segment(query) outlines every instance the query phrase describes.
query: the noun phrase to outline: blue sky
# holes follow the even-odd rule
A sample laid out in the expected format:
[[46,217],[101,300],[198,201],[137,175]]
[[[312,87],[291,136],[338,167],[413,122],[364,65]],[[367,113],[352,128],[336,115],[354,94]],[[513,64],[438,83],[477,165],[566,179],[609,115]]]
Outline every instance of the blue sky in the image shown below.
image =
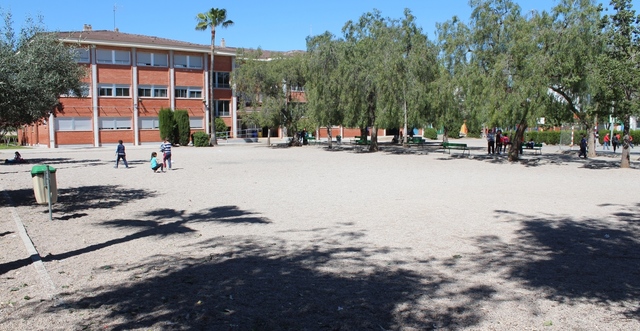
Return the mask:
[[[47,29],[53,31],[80,31],[84,24],[91,24],[94,30],[114,30],[114,24],[121,32],[153,36],[209,45],[209,33],[195,30],[195,15],[214,7],[227,9],[228,18],[236,23],[229,28],[217,30],[216,45],[223,37],[229,47],[261,48],[267,50],[281,51],[306,49],[305,38],[310,35],[317,35],[329,30],[333,35],[341,36],[341,29],[348,20],[356,20],[364,13],[379,9],[384,17],[402,18],[404,9],[409,8],[417,19],[417,24],[434,40],[435,23],[447,21],[455,15],[467,22],[471,11],[467,0],[335,0],[309,1],[275,0],[269,1],[247,0],[215,1],[191,0],[187,1],[143,0],[88,1],[70,0],[62,1],[44,0],[0,0],[0,9],[12,12],[15,27],[19,28],[28,16],[42,15]],[[524,11],[537,10],[550,10],[558,0],[515,0]],[[601,2],[608,4],[607,0]]]

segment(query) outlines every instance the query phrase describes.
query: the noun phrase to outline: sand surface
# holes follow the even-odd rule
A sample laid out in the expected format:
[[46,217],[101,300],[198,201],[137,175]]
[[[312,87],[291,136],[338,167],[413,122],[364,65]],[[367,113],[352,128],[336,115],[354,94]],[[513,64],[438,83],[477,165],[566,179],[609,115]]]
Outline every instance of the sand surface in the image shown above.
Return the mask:
[[[152,173],[147,157],[157,146],[127,146],[130,169],[113,169],[115,147],[21,150],[24,159],[55,166],[59,196],[50,222],[47,206],[35,204],[30,173],[33,164],[0,166],[0,290],[0,330],[640,330],[640,199],[636,193],[640,183],[637,160],[631,169],[618,169],[619,158],[605,155],[587,161],[548,145],[540,156],[527,153],[521,162],[509,164],[504,156],[487,156],[481,140],[467,139],[473,148],[469,156],[443,153],[431,147],[409,149],[383,145],[380,153],[366,153],[347,145],[330,152],[324,145],[274,149],[262,144],[223,145],[213,148],[174,147],[172,171]],[[20,233],[20,224],[38,253],[31,254]]]

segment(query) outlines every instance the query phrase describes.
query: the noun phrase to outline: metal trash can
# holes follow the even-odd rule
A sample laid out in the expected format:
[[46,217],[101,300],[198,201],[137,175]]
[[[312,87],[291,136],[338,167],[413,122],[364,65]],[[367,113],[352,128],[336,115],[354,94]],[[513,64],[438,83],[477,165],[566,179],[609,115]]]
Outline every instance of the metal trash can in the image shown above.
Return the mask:
[[46,187],[46,173],[48,167],[49,173],[49,179],[51,194],[51,203],[57,202],[57,198],[58,194],[57,190],[56,169],[53,167],[46,165],[34,165],[31,170],[31,175],[33,179],[34,193],[36,200],[38,204],[49,204],[48,191]]
[[341,135],[338,135],[336,136],[337,144],[341,144],[341,139],[342,139]]

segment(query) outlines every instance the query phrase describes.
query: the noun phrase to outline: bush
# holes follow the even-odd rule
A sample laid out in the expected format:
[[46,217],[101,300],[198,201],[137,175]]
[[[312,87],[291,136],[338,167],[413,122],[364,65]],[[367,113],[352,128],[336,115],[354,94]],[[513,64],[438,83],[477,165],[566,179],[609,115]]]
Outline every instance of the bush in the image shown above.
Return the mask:
[[193,145],[196,147],[205,147],[210,146],[210,135],[204,132],[195,132],[193,135]]
[[433,128],[425,128],[424,131],[424,135],[423,133],[424,138],[428,138],[434,140],[438,139],[437,138],[437,130]]
[[174,113],[174,117],[178,133],[177,136],[177,141],[180,145],[185,146],[189,144],[190,136],[190,127],[188,111],[186,110],[176,110]]
[[176,122],[174,117],[174,113],[171,109],[167,108],[161,108],[158,115],[159,119],[159,127],[160,139],[163,140],[166,138],[172,143],[177,142],[177,127]]
[[220,118],[216,118],[215,120],[216,136],[218,137],[223,136],[220,134],[224,134],[225,138],[227,134],[229,130],[229,129],[225,123],[224,120]]

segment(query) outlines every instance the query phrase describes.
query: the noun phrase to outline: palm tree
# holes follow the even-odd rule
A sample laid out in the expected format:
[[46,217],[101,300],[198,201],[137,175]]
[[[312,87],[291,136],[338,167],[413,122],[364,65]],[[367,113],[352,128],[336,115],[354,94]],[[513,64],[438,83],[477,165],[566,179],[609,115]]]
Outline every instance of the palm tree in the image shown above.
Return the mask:
[[[195,29],[199,31],[203,31],[210,28],[211,34],[210,66],[209,69],[209,109],[214,110],[213,100],[214,64],[214,57],[215,41],[216,27],[220,26],[224,28],[233,25],[233,21],[227,19],[227,14],[226,9],[211,8],[208,12],[197,14],[196,18],[198,22]],[[211,118],[211,128],[212,132],[211,143],[216,146],[217,143],[215,125],[215,112],[212,111]]]

